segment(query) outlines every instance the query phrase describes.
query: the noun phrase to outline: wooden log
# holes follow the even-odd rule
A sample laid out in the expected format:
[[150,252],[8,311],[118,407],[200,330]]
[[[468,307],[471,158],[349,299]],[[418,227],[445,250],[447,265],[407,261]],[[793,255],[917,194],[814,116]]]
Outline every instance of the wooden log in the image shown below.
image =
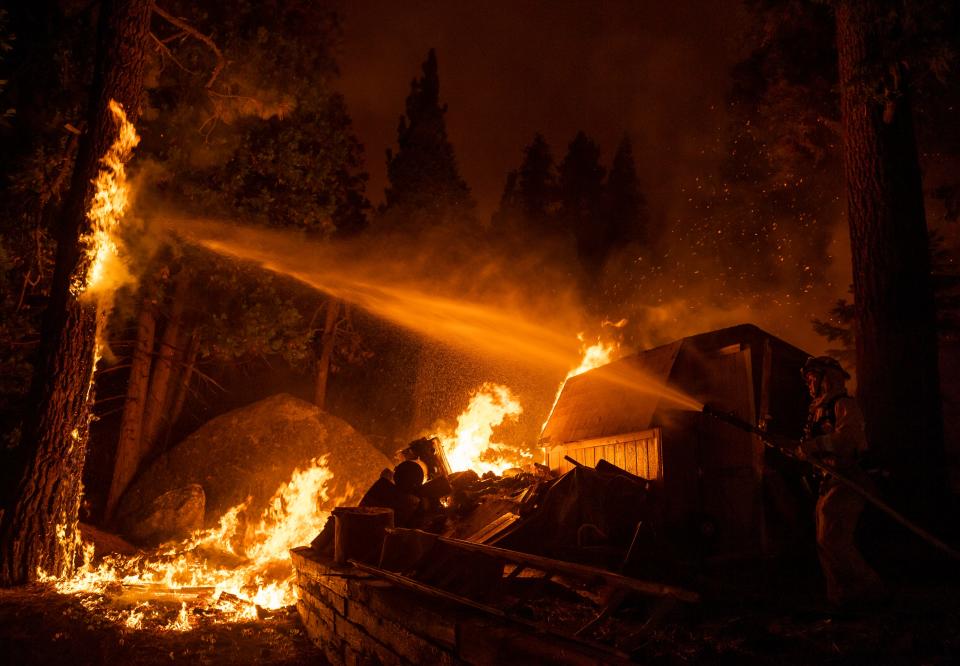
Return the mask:
[[334,561],[340,565],[354,559],[370,562],[379,560],[385,530],[394,526],[394,513],[392,509],[377,507],[336,507],[333,512],[335,520]]

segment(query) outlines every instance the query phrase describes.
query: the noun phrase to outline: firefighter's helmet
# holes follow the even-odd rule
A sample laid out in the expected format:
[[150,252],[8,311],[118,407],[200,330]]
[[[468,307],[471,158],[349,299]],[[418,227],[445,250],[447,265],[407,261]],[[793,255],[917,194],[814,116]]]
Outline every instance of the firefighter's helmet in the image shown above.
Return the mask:
[[829,356],[820,356],[818,357],[809,357],[802,367],[801,375],[805,378],[809,374],[823,375],[826,371],[834,371],[838,373],[846,380],[850,379],[850,375],[837,360]]

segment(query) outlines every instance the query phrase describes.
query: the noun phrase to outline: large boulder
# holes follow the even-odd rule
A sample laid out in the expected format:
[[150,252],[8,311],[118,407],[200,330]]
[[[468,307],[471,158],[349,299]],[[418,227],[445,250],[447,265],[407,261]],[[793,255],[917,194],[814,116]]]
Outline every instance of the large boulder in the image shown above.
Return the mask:
[[136,520],[126,526],[125,532],[130,539],[137,543],[159,543],[187,535],[204,526],[205,508],[205,492],[199,484],[192,483],[181,487],[171,489],[154,498],[136,514]]
[[[225,511],[251,497],[248,515],[258,517],[276,490],[290,478],[296,468],[305,469],[312,459],[327,455],[327,467],[334,475],[326,487],[329,509],[335,504],[355,504],[384,467],[392,466],[389,459],[371,445],[347,423],[309,403],[287,394],[279,394],[214,418],[157,459],[137,477],[122,499],[118,513],[122,533],[142,544],[155,544],[162,540],[186,537],[199,521],[206,527],[214,526]],[[202,522],[197,519],[198,503],[202,507]],[[182,506],[187,515],[180,515],[175,506]]]

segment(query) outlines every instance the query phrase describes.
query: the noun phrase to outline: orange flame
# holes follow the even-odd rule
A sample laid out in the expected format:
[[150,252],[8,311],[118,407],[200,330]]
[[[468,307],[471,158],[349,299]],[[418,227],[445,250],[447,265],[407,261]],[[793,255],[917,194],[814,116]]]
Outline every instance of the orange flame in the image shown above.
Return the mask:
[[[205,589],[212,601],[208,604],[217,610],[219,619],[230,621],[256,619],[257,608],[274,609],[292,604],[296,600],[288,549],[311,541],[329,514],[325,509],[333,504],[325,489],[332,476],[324,457],[312,460],[309,468],[295,470],[290,480],[279,487],[256,523],[246,523],[243,518],[247,503],[234,506],[222,516],[216,527],[198,531],[184,542],[159,549],[150,555],[133,557],[108,556],[96,567],[92,566],[93,544],[84,546],[84,563],[72,578],[58,580],[39,571],[40,580],[52,581],[60,593],[104,595],[119,585],[159,590]],[[182,604],[177,617],[163,623],[158,611],[145,603],[120,613],[112,611],[106,615],[129,629],[144,629],[146,617],[157,620],[152,628],[186,632],[191,626],[186,604]]]
[[[619,350],[619,345],[615,343],[607,343],[600,340],[590,346],[585,343],[583,332],[577,336],[581,343],[581,360],[578,366],[569,371],[559,386],[551,408],[541,428],[541,432],[552,415],[566,382],[571,378],[593,369],[610,363]],[[621,320],[622,324],[618,322],[615,326],[619,327],[625,324],[625,320]]]
[[91,207],[87,214],[92,226],[91,231],[80,240],[90,263],[86,275],[71,286],[74,294],[98,295],[131,279],[129,272],[121,260],[116,238],[121,222],[129,203],[129,188],[126,175],[125,164],[140,139],[120,104],[114,100],[110,100],[109,109],[118,126],[118,136],[101,160],[103,166],[94,182],[96,189]]
[[500,475],[508,468],[522,465],[532,456],[527,452],[504,444],[491,441],[494,429],[508,419],[516,420],[523,411],[519,402],[507,386],[485,383],[472,394],[466,410],[458,416],[456,431],[437,434],[443,446],[452,471],[473,470],[479,474],[490,472]]

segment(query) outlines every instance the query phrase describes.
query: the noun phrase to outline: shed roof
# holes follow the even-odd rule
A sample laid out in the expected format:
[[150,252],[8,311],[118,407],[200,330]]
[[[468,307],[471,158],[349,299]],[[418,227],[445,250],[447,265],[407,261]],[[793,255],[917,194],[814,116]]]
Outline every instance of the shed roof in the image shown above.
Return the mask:
[[[663,400],[668,405],[657,388],[665,386],[695,395],[698,376],[707,369],[700,366],[701,355],[735,344],[753,348],[754,353],[762,353],[762,342],[767,341],[773,346],[774,355],[788,360],[784,366],[775,368],[778,372],[789,374],[790,402],[803,405],[802,395],[795,401],[793,393],[804,391],[802,385],[794,380],[797,369],[807,357],[806,353],[752,324],[742,324],[695,335],[627,357],[569,379],[566,383],[541,435],[541,441],[546,444],[555,444],[600,438],[646,430],[651,427],[654,415]],[[754,359],[754,384],[759,387],[762,369],[760,359]],[[680,358],[693,362],[695,367],[684,370],[677,365]],[[785,423],[792,420],[781,414],[780,419]]]
[[651,420],[662,397],[656,387],[666,385],[683,341],[679,340],[617,361],[567,380],[541,436],[542,442],[568,442],[644,430],[650,427]]

